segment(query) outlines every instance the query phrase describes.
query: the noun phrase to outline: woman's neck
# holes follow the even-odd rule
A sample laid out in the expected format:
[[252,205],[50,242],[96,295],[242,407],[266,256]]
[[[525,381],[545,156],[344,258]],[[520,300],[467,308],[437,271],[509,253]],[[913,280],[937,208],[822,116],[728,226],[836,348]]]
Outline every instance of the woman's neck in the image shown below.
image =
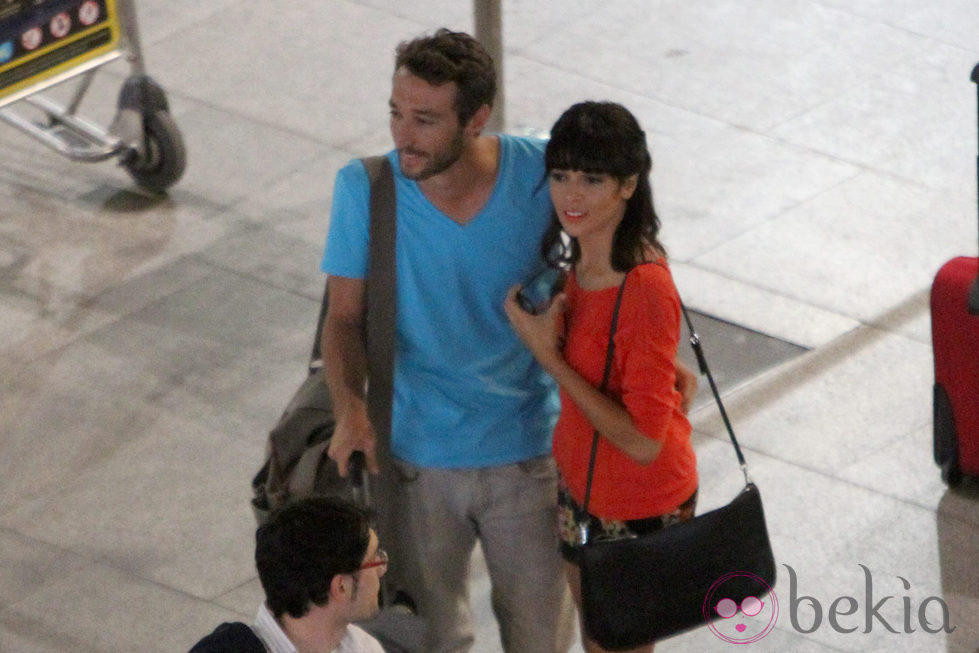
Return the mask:
[[[625,276],[625,272],[620,272],[614,269],[611,262],[611,243],[604,247],[598,246],[594,242],[582,244],[579,240],[579,261],[573,266],[578,286],[585,290],[596,290],[619,285]],[[645,249],[643,262],[654,262],[664,257],[664,253],[651,246]]]
[[616,286],[620,284],[624,274],[612,269],[610,251],[597,254],[589,254],[586,249],[582,249],[580,258],[574,268],[576,279],[578,286],[585,290],[599,290],[607,287]]

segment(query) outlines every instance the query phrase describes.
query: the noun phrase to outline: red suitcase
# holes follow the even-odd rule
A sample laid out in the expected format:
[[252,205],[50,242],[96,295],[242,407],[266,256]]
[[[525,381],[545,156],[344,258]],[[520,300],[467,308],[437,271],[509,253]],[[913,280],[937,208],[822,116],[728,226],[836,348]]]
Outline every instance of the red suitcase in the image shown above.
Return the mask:
[[[964,475],[979,476],[979,258],[957,257],[944,264],[937,274],[932,285],[930,302],[935,373],[933,397],[934,460],[942,467],[942,478],[950,485],[956,485]],[[971,78],[977,85],[977,108],[979,108],[979,65],[975,65]],[[977,173],[979,173],[979,157],[977,157]]]
[[[936,462],[942,466],[942,477],[950,485],[958,484],[962,473],[979,477],[979,306],[970,314],[970,289],[978,288],[979,258],[956,257],[943,265],[936,276],[931,291],[932,334],[935,368],[934,403],[934,450]],[[979,291],[973,290],[973,297]]]

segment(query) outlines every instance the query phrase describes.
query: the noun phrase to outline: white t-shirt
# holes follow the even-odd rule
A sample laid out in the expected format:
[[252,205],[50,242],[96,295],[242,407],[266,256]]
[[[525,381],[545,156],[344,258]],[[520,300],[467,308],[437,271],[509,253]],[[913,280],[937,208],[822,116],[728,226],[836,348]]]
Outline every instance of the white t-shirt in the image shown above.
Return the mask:
[[378,640],[357,625],[348,624],[345,635],[335,653],[384,653],[383,649]]

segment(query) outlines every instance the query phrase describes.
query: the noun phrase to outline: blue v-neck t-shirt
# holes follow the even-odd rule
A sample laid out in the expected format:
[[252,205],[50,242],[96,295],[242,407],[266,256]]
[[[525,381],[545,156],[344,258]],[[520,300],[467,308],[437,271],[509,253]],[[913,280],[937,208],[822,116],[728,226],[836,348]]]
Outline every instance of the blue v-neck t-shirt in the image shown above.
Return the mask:
[[[458,224],[436,208],[423,194],[416,183],[400,174],[396,150],[388,153],[394,171],[397,197],[397,331],[394,385],[392,451],[396,457],[420,466],[451,468],[508,464],[548,453],[558,406],[554,385],[513,331],[502,309],[508,288],[529,278],[541,267],[540,242],[550,220],[551,205],[543,167],[544,140],[500,135],[500,161],[495,188],[485,206],[465,225]],[[321,269],[329,275],[365,279],[368,265],[369,185],[365,169],[358,159],[341,168],[335,182],[330,227]]]

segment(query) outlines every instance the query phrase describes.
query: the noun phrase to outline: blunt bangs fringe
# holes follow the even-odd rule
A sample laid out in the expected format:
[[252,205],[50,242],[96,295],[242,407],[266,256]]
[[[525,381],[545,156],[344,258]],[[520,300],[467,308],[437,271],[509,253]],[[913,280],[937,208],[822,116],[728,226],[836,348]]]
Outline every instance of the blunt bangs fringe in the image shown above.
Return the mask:
[[558,169],[579,171],[584,173],[607,174],[623,179],[633,174],[643,174],[643,161],[627,155],[624,148],[618,146],[601,137],[580,137],[573,140],[552,135],[545,152],[545,165],[547,171]]
[[[651,162],[648,157],[644,133],[629,113],[627,120],[617,113],[618,107],[609,103],[589,103],[576,105],[566,112],[554,126],[545,153],[545,166],[548,171],[556,169],[575,170],[588,173],[605,173],[622,179],[634,174],[648,174]],[[594,108],[612,110],[604,115]]]

